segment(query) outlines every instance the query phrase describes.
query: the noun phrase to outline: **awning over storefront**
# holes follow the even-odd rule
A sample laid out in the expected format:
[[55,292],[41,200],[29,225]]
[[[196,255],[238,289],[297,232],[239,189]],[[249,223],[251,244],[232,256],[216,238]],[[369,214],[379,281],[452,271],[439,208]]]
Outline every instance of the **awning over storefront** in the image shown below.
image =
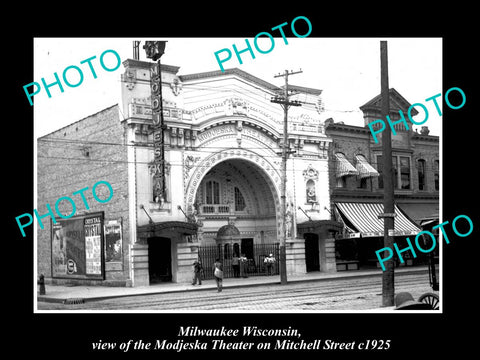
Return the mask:
[[376,177],[380,176],[376,169],[371,166],[367,160],[363,155],[356,155],[355,157],[357,162],[356,163],[356,168],[359,173],[359,177],[362,178]]
[[335,156],[337,161],[336,162],[336,176],[337,178],[345,176],[358,175],[359,173],[357,169],[348,161],[343,153],[336,153]]
[[438,219],[439,215],[439,203],[429,204],[419,204],[411,203],[409,204],[398,204],[402,211],[406,213],[416,224],[421,226],[424,221],[428,219]]
[[[347,227],[354,231],[350,237],[376,237],[384,235],[384,224],[383,219],[379,219],[377,215],[384,213],[384,209],[383,204],[377,203],[361,203],[337,202],[335,205],[346,227]],[[402,211],[395,205],[394,236],[407,236],[416,234],[421,230],[418,226],[406,217]]]

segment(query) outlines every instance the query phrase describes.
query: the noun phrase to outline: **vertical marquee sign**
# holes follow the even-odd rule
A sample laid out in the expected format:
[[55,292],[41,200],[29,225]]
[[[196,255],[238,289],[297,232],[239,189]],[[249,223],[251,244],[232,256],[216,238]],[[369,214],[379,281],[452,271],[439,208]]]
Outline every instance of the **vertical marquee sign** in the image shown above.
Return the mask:
[[165,128],[163,116],[163,110],[162,87],[160,58],[164,52],[166,41],[146,41],[144,47],[147,58],[157,62],[151,65],[150,70],[151,103],[152,109],[153,131],[154,155],[154,164],[156,169],[153,179],[153,193],[154,201],[162,204],[166,201],[165,176],[164,140],[164,132]]

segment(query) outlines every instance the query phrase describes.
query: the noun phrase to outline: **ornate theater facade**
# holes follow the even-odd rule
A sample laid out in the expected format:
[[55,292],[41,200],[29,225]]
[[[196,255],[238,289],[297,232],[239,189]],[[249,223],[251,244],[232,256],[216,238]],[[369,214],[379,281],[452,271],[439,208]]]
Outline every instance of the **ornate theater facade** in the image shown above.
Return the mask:
[[127,146],[128,208],[128,246],[130,277],[133,286],[147,285],[159,281],[185,282],[192,280],[192,262],[200,258],[205,268],[212,267],[205,248],[215,257],[220,257],[227,268],[235,255],[247,257],[251,266],[259,268],[264,257],[275,251],[282,236],[281,232],[283,220],[286,227],[287,274],[300,274],[309,271],[336,271],[334,234],[339,230],[339,224],[331,220],[328,155],[331,138],[326,136],[320,118],[321,110],[321,90],[291,85],[292,99],[301,101],[305,105],[290,108],[288,122],[288,155],[286,177],[286,217],[282,216],[281,197],[283,130],[284,113],[281,106],[270,101],[274,96],[283,93],[284,89],[238,69],[231,69],[177,76],[179,66],[161,65],[164,127],[165,196],[160,200],[154,190],[154,177],[160,170],[154,159],[151,100],[149,83],[151,62],[128,59],[123,63],[120,121],[124,129],[124,141]]

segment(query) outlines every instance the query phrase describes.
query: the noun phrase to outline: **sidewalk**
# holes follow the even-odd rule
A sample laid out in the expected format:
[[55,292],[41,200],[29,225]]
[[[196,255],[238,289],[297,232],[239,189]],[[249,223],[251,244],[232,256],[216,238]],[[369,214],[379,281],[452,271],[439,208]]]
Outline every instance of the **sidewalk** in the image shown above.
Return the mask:
[[[203,280],[201,285],[192,285],[189,283],[168,283],[137,287],[117,287],[95,286],[74,286],[52,285],[45,285],[46,291],[46,295],[37,295],[37,301],[42,302],[61,302],[90,301],[129,296],[195,291],[210,290],[216,289],[215,280]],[[382,276],[382,271],[378,269],[365,270],[345,271],[333,273],[328,273],[316,272],[293,276],[293,275],[287,277],[288,283],[293,283],[311,281],[317,281],[358,277]],[[280,284],[280,278],[278,274],[273,276],[259,276],[244,278],[228,278],[223,280],[223,288],[229,288],[255,286],[270,284]],[[426,266],[418,266],[416,267],[408,267],[396,268],[394,272],[403,274],[414,273],[420,273],[424,272],[428,279],[428,270]]]

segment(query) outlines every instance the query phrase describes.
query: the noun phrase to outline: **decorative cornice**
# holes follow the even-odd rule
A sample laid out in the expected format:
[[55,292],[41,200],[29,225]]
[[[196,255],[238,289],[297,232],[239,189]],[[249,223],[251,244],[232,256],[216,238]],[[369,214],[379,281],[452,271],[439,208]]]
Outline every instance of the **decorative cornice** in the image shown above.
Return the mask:
[[261,79],[246,72],[237,68],[230,68],[232,69],[227,69],[223,72],[220,70],[198,73],[183,75],[179,76],[180,80],[183,82],[222,76],[236,75],[246,80],[250,81],[267,89],[273,91],[279,91],[283,90],[279,87]]
[[415,140],[421,140],[435,142],[439,142],[439,136],[435,135],[424,135],[416,133],[413,133],[412,139]]
[[[398,91],[393,88],[390,88],[389,91],[390,107],[390,111],[396,111],[401,110],[406,111],[411,105]],[[381,109],[381,103],[382,95],[380,94],[375,97],[363,105],[359,107],[361,111],[365,113],[365,112],[369,110],[380,111]],[[418,112],[414,107],[410,113],[414,116],[418,114]]]
[[353,125],[349,125],[337,123],[329,123],[325,128],[326,132],[333,131],[345,131],[359,133],[370,134],[370,130],[367,128]]
[[[125,68],[133,68],[146,69],[150,69],[151,65],[155,63],[150,61],[144,61],[131,59],[127,59],[121,64],[123,64]],[[180,68],[181,67],[171,65],[161,64],[161,71],[172,73],[176,74]]]
[[[288,87],[289,90],[305,93],[318,96],[322,94],[323,90],[312,88],[294,85],[289,84]],[[286,88],[285,87],[283,84],[282,89]]]
[[[355,133],[360,133],[364,134],[368,136],[371,134],[370,130],[366,127],[336,123],[331,123],[325,126],[326,135],[334,137],[334,133],[333,135],[332,132],[337,131],[341,131]],[[435,142],[439,142],[439,136],[435,135],[423,135],[418,133],[412,132],[412,140],[421,140]]]

